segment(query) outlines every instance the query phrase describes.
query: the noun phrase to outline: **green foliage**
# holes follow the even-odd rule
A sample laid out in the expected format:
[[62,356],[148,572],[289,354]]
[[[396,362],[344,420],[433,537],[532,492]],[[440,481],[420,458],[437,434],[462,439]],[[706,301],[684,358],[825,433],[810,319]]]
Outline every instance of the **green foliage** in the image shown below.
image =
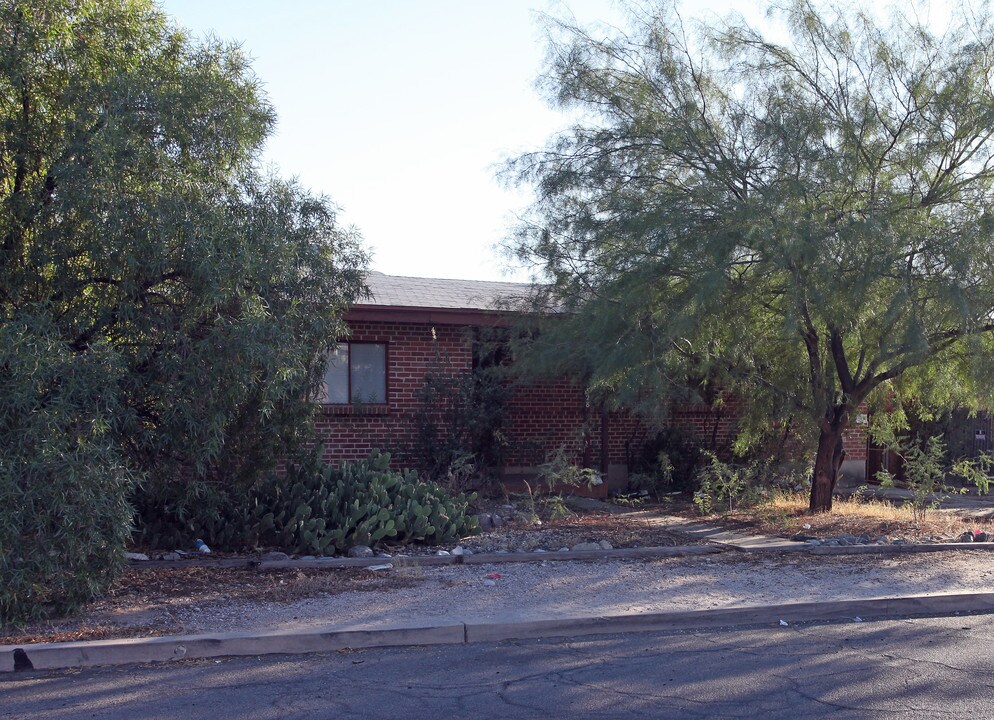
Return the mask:
[[524,481],[526,491],[522,497],[527,513],[533,522],[545,518],[554,520],[568,517],[573,514],[565,504],[561,493],[563,489],[574,489],[582,487],[591,488],[602,483],[601,473],[593,469],[574,464],[572,454],[565,446],[560,446],[553,451],[547,454],[545,461],[537,467],[538,473],[534,484]]
[[[0,334],[29,338],[0,364],[0,376],[39,362],[43,368],[64,364],[68,374],[32,385],[31,373],[12,375],[29,385],[9,389],[35,412],[36,437],[26,445],[18,426],[0,423],[0,445],[13,459],[2,468],[11,502],[0,507],[5,527],[24,528],[4,537],[3,558],[38,558],[34,545],[80,542],[79,548],[125,535],[119,515],[132,475],[167,493],[209,494],[212,485],[252,486],[286,452],[306,438],[327,342],[343,333],[341,309],[361,292],[364,257],[354,232],[339,229],[329,202],[257,169],[259,154],[276,118],[241,48],[214,40],[194,42],[148,0],[13,0],[0,4],[0,234]],[[35,597],[91,595],[113,572],[120,545],[99,552],[67,551],[65,572],[30,575]],[[58,403],[68,387],[79,421],[70,425]],[[45,514],[76,520],[36,525]]]
[[48,336],[43,321],[32,326],[0,324],[0,552],[0,627],[61,615],[104,593],[123,561],[123,547],[130,531],[131,509],[126,500],[132,479],[111,433],[117,405],[112,386],[105,383],[119,372],[114,354],[99,346],[86,355],[73,354],[56,338]]
[[976,486],[979,494],[984,495],[989,493],[991,484],[994,479],[994,458],[989,454],[982,454],[974,458],[966,458],[956,461],[951,468],[951,473],[963,479],[968,485]]
[[[888,447],[900,455],[904,461],[903,469],[905,482],[912,493],[911,505],[914,518],[918,520],[923,519],[927,511],[938,506],[943,497],[951,493],[961,491],[946,483],[946,449],[940,435],[926,438],[923,443],[915,442],[892,442]],[[893,487],[896,478],[889,472],[884,470],[877,473],[877,478],[883,487]]]
[[[903,460],[903,480],[913,495],[910,502],[915,520],[922,520],[929,510],[936,508],[947,495],[965,493],[966,489],[949,483],[950,476],[958,477],[970,485],[976,486],[982,494],[989,491],[994,469],[994,459],[990,455],[982,454],[974,458],[962,458],[951,462],[942,434],[923,437],[912,435],[898,435],[897,431],[904,428],[899,420],[891,423],[884,421],[875,421],[874,439]],[[895,476],[887,470],[877,472],[877,478],[883,487],[893,487],[896,482]]]
[[[424,476],[442,482],[449,490],[460,491],[467,489],[480,473],[500,466],[505,443],[502,427],[507,391],[498,368],[488,363],[476,362],[471,372],[459,371],[453,368],[450,360],[441,353],[436,342],[434,357],[415,395],[418,405],[414,416],[415,438],[410,452],[415,465]],[[486,352],[486,344],[476,342],[477,356]]]
[[601,473],[592,468],[579,466],[573,463],[572,455],[567,448],[560,446],[550,453],[543,464],[538,466],[538,479],[550,491],[557,487],[578,488],[582,486],[591,488],[602,483]]
[[101,343],[118,356],[119,375],[115,380],[123,415],[113,429],[130,463],[152,481],[167,481],[181,473],[227,481],[250,482],[271,467],[282,450],[305,436],[312,405],[306,398],[319,385],[324,347],[343,331],[340,310],[361,292],[364,256],[353,233],[338,228],[329,202],[257,169],[259,154],[276,118],[241,48],[214,40],[194,43],[148,0],[110,0],[92,3],[35,0],[6,2],[0,10],[0,87],[7,100],[0,112],[0,289],[0,322],[16,322],[41,313],[71,352],[84,354]]
[[709,514],[714,511],[717,503],[727,502],[729,512],[733,509],[735,502],[745,489],[747,484],[745,474],[741,468],[736,468],[720,460],[714,453],[706,451],[708,463],[699,470],[696,477],[698,488],[694,495],[694,503],[701,514]]
[[565,372],[612,395],[618,403],[661,415],[670,401],[705,400],[719,389],[748,400],[748,421],[758,428],[789,417],[819,446],[812,490],[813,508],[830,508],[836,442],[872,391],[900,378],[942,403],[971,395],[991,399],[994,315],[994,140],[989,131],[994,113],[994,26],[987,8],[954,7],[948,28],[938,35],[911,14],[891,13],[885,27],[852,7],[817,8],[805,0],[772,6],[787,31],[783,42],[768,39],[736,16],[709,25],[684,23],[672,6],[639,6],[627,32],[587,31],[565,22],[549,22],[554,41],[544,82],[553,105],[582,112],[582,120],[551,140],[544,151],[525,154],[508,164],[509,177],[535,187],[537,201],[512,238],[510,250],[545,274],[547,310],[567,309],[523,344],[553,372]]
[[423,542],[433,544],[448,542],[480,531],[475,519],[467,512],[476,494],[452,496],[436,483],[420,481],[415,472],[391,470],[389,454],[375,452],[366,460],[343,463],[339,468],[321,462],[319,450],[303,463],[291,466],[284,477],[270,477],[246,497],[233,493],[225,497],[213,494],[192,498],[181,506],[171,497],[146,497],[140,517],[138,541],[151,546],[189,546],[193,538],[202,537],[213,548],[234,550],[259,547],[277,547],[289,552],[318,555],[344,551],[356,544],[374,545],[385,540],[398,543]]
[[705,451],[704,455],[709,461],[697,471],[695,478],[697,489],[692,500],[700,513],[707,514],[718,511],[726,502],[728,511],[732,511],[736,505],[753,505],[768,497],[772,490],[795,489],[805,486],[805,479],[800,467],[790,463],[780,463],[773,459],[752,459],[743,464],[732,464],[724,461],[711,451]]

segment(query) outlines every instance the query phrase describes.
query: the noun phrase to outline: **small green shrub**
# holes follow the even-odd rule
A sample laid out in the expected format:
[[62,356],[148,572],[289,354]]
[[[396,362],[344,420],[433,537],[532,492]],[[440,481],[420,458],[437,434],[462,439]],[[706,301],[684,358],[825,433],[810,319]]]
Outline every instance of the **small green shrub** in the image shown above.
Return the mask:
[[181,513],[171,512],[161,500],[141,505],[144,513],[140,525],[140,542],[153,546],[188,544],[196,537],[204,538],[211,547],[233,550],[260,547],[278,547],[288,552],[307,554],[326,554],[358,544],[373,545],[387,539],[398,543],[423,542],[432,544],[448,542],[480,531],[475,519],[468,514],[468,506],[476,495],[450,496],[438,483],[421,481],[414,471],[397,471],[390,468],[390,454],[375,452],[366,460],[342,463],[340,468],[321,462],[319,449],[307,460],[289,468],[284,477],[270,477],[241,500],[230,497],[225,504],[210,492],[200,495],[203,505],[183,504]]
[[773,490],[795,489],[804,485],[804,466],[796,463],[779,463],[772,459],[761,460],[753,459],[744,464],[736,465],[722,461],[718,456],[709,451],[703,451],[708,463],[700,468],[695,478],[698,488],[695,492],[693,500],[699,512],[706,515],[716,511],[726,503],[730,512],[737,505],[752,505],[765,501]]

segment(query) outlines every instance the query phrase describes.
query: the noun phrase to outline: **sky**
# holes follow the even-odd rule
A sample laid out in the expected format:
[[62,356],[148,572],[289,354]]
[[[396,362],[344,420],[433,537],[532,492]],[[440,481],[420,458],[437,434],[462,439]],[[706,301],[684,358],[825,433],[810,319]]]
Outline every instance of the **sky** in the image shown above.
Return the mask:
[[[295,177],[313,193],[327,195],[340,210],[339,221],[357,228],[372,252],[371,268],[391,274],[488,280],[527,280],[527,272],[510,272],[495,246],[506,237],[516,214],[528,203],[528,191],[505,188],[496,178],[496,167],[509,156],[543,146],[553,132],[567,125],[564,117],[548,108],[534,87],[546,50],[536,11],[566,12],[563,6],[539,0],[161,0],[163,9],[197,38],[209,33],[242,43],[279,116],[277,129],[265,148],[263,161],[277,166],[282,176]],[[610,0],[574,0],[569,7],[580,22],[621,22],[623,15]]]
[[[319,0],[159,0],[164,10],[197,37],[209,34],[242,43],[279,116],[278,127],[265,148],[263,162],[277,166],[282,176],[295,177],[313,193],[325,195],[340,209],[340,223],[358,228],[372,254],[371,268],[391,274],[487,280],[528,280],[528,272],[510,267],[497,248],[530,198],[527,188],[507,188],[496,179],[497,167],[510,156],[541,148],[555,132],[567,126],[569,119],[549,108],[535,87],[547,47],[538,13],[546,12],[558,17],[574,16],[580,24],[624,25],[624,13],[613,0]],[[752,23],[757,21],[756,3],[727,0],[697,0],[692,14],[717,17],[737,6]]]

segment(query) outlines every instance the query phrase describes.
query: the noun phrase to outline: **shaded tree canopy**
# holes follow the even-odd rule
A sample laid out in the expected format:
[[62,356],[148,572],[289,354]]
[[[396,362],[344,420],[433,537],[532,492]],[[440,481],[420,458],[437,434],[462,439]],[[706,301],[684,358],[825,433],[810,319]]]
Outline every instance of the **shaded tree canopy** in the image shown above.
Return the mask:
[[534,186],[537,199],[512,236],[513,251],[549,281],[549,297],[575,311],[574,320],[550,326],[533,349],[552,367],[583,374],[624,402],[662,402],[687,391],[719,388],[747,399],[756,424],[792,417],[817,441],[812,488],[811,510],[829,510],[845,432],[860,404],[894,382],[914,383],[945,401],[990,391],[991,332],[994,327],[994,140],[994,30],[988,10],[955,9],[949,26],[938,32],[895,10],[884,23],[854,8],[827,9],[801,0],[774,7],[772,16],[784,33],[767,35],[733,15],[715,26],[685,22],[671,5],[632,13],[632,31],[588,30],[550,20],[553,38],[544,88],[555,107],[580,112],[580,119],[540,151],[519,156],[505,168],[511,179]]
[[[148,0],[3,0],[0,8],[0,332],[22,339],[20,349],[57,347],[80,363],[100,363],[100,381],[79,416],[90,418],[80,437],[111,434],[126,466],[148,478],[198,477],[248,480],[274,465],[280,453],[306,434],[310,392],[320,381],[324,348],[344,332],[340,311],[361,292],[365,256],[355,232],[338,226],[332,204],[259,167],[259,156],[276,117],[240,47],[213,39],[194,41]],[[32,412],[44,413],[60,392],[60,378],[50,377],[32,389]],[[18,408],[10,408],[2,431],[16,435]]]

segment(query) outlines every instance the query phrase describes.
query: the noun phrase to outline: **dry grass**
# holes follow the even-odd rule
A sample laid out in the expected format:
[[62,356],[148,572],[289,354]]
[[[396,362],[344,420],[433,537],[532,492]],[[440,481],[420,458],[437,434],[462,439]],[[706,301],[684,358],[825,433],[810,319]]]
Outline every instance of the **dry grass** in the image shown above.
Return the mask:
[[841,534],[868,535],[875,538],[882,535],[914,541],[945,539],[954,539],[967,530],[994,532],[994,523],[964,518],[948,512],[929,511],[922,520],[916,520],[909,506],[896,505],[885,500],[869,498],[838,498],[834,500],[832,512],[815,515],[808,514],[808,495],[796,493],[777,493],[765,503],[756,507],[739,509],[711,519],[717,521],[730,520],[737,524],[751,527],[762,533],[788,537],[799,533],[820,537],[828,537]]

